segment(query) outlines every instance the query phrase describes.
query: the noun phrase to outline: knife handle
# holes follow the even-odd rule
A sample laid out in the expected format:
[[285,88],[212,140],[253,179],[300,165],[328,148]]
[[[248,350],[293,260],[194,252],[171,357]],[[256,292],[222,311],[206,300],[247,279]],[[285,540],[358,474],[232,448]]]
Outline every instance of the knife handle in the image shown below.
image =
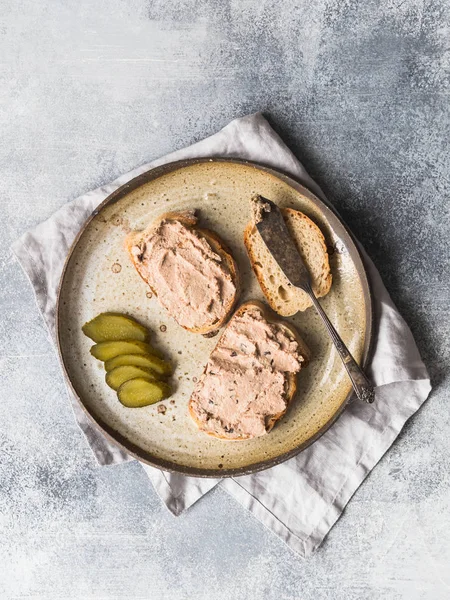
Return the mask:
[[375,398],[374,387],[358,365],[339,335],[321,306],[310,286],[303,288],[308,293],[316,310],[322,319],[331,337],[350,378],[355,392],[359,400],[369,403],[373,403]]

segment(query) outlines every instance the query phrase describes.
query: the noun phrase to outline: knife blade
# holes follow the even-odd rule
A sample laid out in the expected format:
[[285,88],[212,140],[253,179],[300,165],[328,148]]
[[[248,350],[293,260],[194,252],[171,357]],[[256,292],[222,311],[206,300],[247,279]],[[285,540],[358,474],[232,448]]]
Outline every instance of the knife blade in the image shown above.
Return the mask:
[[292,238],[279,208],[275,203],[261,196],[258,196],[252,199],[255,224],[257,229],[270,252],[292,285],[305,290],[306,287],[310,286],[310,276],[307,268]]

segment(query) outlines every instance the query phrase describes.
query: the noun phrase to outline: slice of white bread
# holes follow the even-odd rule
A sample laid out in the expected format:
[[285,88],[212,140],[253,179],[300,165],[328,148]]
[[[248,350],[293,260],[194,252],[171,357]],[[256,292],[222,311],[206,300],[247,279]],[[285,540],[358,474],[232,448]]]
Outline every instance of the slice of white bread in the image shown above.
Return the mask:
[[[205,240],[214,253],[215,253],[222,259],[224,266],[224,271],[229,274],[235,287],[235,293],[231,299],[224,308],[224,316],[219,320],[205,318],[205,321],[200,326],[192,327],[187,327],[180,323],[184,328],[193,333],[197,333],[205,335],[214,333],[226,323],[232,311],[240,292],[240,280],[237,265],[228,248],[220,237],[214,232],[210,230],[198,227],[197,220],[194,211],[188,211],[184,212],[176,212],[166,213],[160,216],[145,229],[143,231],[133,232],[126,237],[125,245],[131,259],[137,271],[142,278],[149,286],[153,294],[158,298],[158,289],[154,289],[149,283],[145,273],[132,251],[133,247],[138,245],[145,244],[146,241],[163,221],[177,221],[182,224],[187,228],[195,231],[196,235]],[[177,314],[171,314],[172,317],[178,322],[177,318]]]
[[[244,234],[244,241],[252,267],[263,291],[272,309],[282,316],[290,316],[305,310],[313,304],[305,292],[292,286],[267,248],[254,223],[250,222],[246,228]],[[318,226],[309,218],[299,211],[289,208],[282,208],[281,211],[289,231],[310,273],[313,291],[317,297],[325,296],[330,289],[332,281],[328,255],[324,237]]]
[[[218,439],[239,441],[256,437],[242,432],[239,428],[231,430],[226,427],[220,416],[221,405],[219,405],[219,414],[214,416],[212,421],[196,399],[196,390],[201,389],[204,383],[205,378],[210,377],[207,365],[190,399],[188,407],[192,418],[200,430],[209,435]],[[212,354],[218,349],[223,348],[225,334],[235,318],[247,312],[257,311],[267,323],[276,324],[284,330],[290,339],[297,342],[297,353],[302,369],[308,365],[310,358],[310,353],[306,345],[295,328],[291,324],[276,318],[270,310],[262,303],[258,301],[249,301],[240,306],[231,319],[220,337]],[[274,426],[284,415],[297,389],[297,372],[290,371],[285,373],[286,377],[286,382],[283,394],[285,405],[284,409],[277,413],[265,416],[265,433],[270,432]],[[230,357],[235,356],[239,351],[239,347],[233,348],[226,346],[227,350],[231,352]],[[219,394],[214,394],[214,398],[207,398],[216,403],[220,402]],[[256,345],[258,340],[251,339]],[[240,366],[236,365],[236,369],[240,370]],[[224,413],[227,408],[223,407]]]

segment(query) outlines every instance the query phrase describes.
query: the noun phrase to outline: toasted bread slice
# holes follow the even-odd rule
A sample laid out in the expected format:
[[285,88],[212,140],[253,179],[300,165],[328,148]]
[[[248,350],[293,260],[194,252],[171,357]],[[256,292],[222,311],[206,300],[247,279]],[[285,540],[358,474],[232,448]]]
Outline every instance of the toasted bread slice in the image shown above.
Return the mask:
[[[312,305],[310,298],[305,292],[292,286],[270,253],[260,235],[254,223],[250,222],[246,228],[244,234],[244,241],[252,267],[263,291],[272,309],[282,316],[291,316],[299,311],[303,311]],[[309,270],[312,282],[312,287],[316,297],[323,297],[329,292],[332,281],[328,255],[324,237],[318,226],[314,222],[301,212],[290,208],[282,208],[281,210],[287,226],[294,241]]]
[[[257,301],[249,301],[240,306],[231,319],[222,334],[189,401],[189,413],[200,430],[216,438],[235,441],[249,439],[268,433],[285,413],[297,389],[297,372],[309,363],[309,350],[294,327],[289,323],[276,319],[265,305]],[[296,366],[291,370],[283,371],[280,367],[287,357],[282,353],[288,353],[289,363]],[[256,323],[255,336],[250,338],[245,335],[252,326],[252,319]],[[247,354],[246,346],[254,349],[254,354]],[[250,325],[242,320],[245,315],[249,320]],[[233,328],[238,334],[228,335]],[[262,335],[257,339],[258,328]],[[252,398],[244,397],[247,392]],[[279,393],[281,397],[275,397]]]
[[[238,269],[230,251],[223,241],[215,232],[198,227],[196,217],[193,211],[165,213],[152,223],[143,231],[133,232],[127,236],[125,243],[130,257],[138,273],[149,286],[152,292],[156,297],[160,297],[160,290],[141,255],[136,252],[136,248],[143,248],[145,253],[145,246],[161,225],[168,222],[177,223],[183,228],[194,235],[197,240],[206,245],[206,249],[212,253],[210,257],[204,258],[205,264],[209,259],[228,287],[228,294],[226,298],[220,298],[221,290],[214,297],[213,290],[208,297],[209,287],[205,285],[198,296],[207,301],[216,308],[215,312],[209,313],[205,308],[205,315],[194,304],[189,305],[189,300],[192,296],[192,288],[195,284],[195,277],[186,277],[184,283],[178,287],[180,295],[179,300],[171,298],[170,305],[160,298],[161,303],[181,326],[194,333],[209,334],[218,330],[226,323],[232,311],[240,292],[240,283]],[[194,314],[195,323],[190,323],[188,318],[183,315],[183,310],[189,312],[191,320]],[[181,242],[177,241],[171,249],[174,255],[180,247]],[[188,299],[184,304],[182,298]],[[177,266],[177,270],[183,267]]]

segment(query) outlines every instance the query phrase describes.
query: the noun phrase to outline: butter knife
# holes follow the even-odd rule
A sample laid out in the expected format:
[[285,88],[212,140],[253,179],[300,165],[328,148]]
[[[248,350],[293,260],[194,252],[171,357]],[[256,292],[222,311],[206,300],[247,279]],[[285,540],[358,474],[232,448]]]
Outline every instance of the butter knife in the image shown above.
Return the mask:
[[291,236],[278,206],[268,199],[258,196],[252,200],[255,218],[255,224],[265,244],[277,263],[292,285],[306,292],[309,296],[316,310],[320,316],[333,342],[349,376],[358,399],[367,403],[372,403],[375,398],[373,386],[356,362],[322,308],[312,289],[310,274]]

